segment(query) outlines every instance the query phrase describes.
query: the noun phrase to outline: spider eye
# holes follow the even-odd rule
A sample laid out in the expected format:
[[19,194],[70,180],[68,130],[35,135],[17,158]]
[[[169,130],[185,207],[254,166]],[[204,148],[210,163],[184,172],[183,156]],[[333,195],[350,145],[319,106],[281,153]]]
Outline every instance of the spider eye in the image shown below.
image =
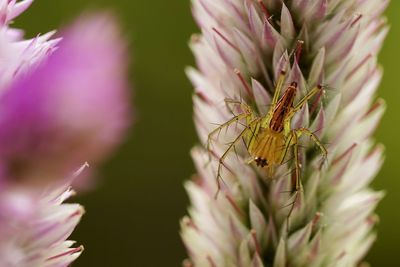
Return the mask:
[[254,157],[256,158],[254,159],[256,163],[257,166],[264,167],[268,165],[268,163],[266,159],[258,157]]

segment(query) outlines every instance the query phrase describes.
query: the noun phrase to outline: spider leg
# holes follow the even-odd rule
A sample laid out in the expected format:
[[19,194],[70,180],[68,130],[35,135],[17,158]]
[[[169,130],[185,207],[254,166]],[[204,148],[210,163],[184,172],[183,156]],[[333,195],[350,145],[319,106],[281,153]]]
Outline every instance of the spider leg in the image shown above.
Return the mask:
[[273,110],[279,99],[280,95],[283,85],[285,79],[286,73],[284,70],[282,70],[278,78],[277,83],[275,87],[274,95],[271,104],[272,111]]
[[248,140],[244,140],[245,145],[248,152],[251,153],[252,150],[253,152],[254,146],[258,145],[258,142],[256,137],[259,132],[261,127],[261,123],[257,123],[253,126],[250,125],[251,123],[250,121],[249,124],[250,126],[249,129],[251,133],[250,135],[245,138]]
[[257,118],[250,122],[234,140],[230,143],[228,147],[219,159],[217,173],[216,179],[217,181],[217,191],[214,198],[218,198],[218,194],[221,189],[220,178],[222,181],[222,177],[221,175],[222,171],[222,167],[225,166],[224,161],[225,159],[228,155],[231,150],[235,148],[235,145],[241,141],[242,137],[244,137],[248,132],[253,130],[252,129],[253,125],[258,124],[260,120],[261,119]]
[[326,149],[322,143],[316,135],[308,129],[306,128],[300,128],[295,130],[296,132],[297,137],[299,137],[304,134],[309,136],[318,147],[320,149],[322,156],[322,161],[320,167],[321,169],[323,164],[327,158],[328,153]]
[[280,161],[279,161],[281,166],[282,165],[287,154],[292,144],[293,136],[291,133],[290,136],[285,142],[285,144],[282,149],[283,149],[283,153],[281,155]]
[[294,198],[293,202],[285,206],[291,206],[287,216],[287,231],[289,232],[290,227],[290,223],[289,221],[299,197],[299,191],[301,190],[300,171],[301,168],[299,160],[298,149],[299,144],[298,143],[298,137],[297,130],[292,130],[290,134],[290,138],[288,138],[288,147],[293,146],[294,162],[295,166],[294,173],[294,185],[291,191],[292,194],[293,192]]
[[304,96],[291,111],[288,115],[288,117],[291,117],[295,115],[310,99],[318,93],[322,91],[322,86],[319,85],[315,87]]
[[288,232],[290,227],[289,222],[290,217],[294,209],[299,196],[299,192],[301,191],[301,184],[300,175],[301,167],[299,159],[299,147],[298,138],[302,135],[308,135],[320,149],[323,156],[323,160],[327,158],[327,151],[326,149],[316,135],[307,128],[298,128],[300,129],[292,130],[291,133],[290,142],[293,147],[294,158],[295,170],[295,175],[294,180],[295,180],[292,192],[295,196],[295,198],[289,211],[287,218],[287,228]]
[[295,173],[295,184],[294,191],[297,192],[299,191],[301,186],[300,183],[300,167],[298,151],[298,137],[296,132],[294,131],[292,131],[293,141],[293,151],[294,155]]
[[226,122],[222,124],[209,133],[207,141],[207,149],[210,153],[211,152],[211,148],[212,138],[214,135],[218,133],[219,134],[223,129],[228,127],[232,124],[238,122],[242,119],[248,118],[248,117],[252,115],[252,113],[242,113],[235,116]]
[[243,113],[252,113],[252,111],[251,107],[242,101],[237,100],[228,98],[227,98],[223,101],[225,101],[225,104],[230,112],[233,114],[234,114],[233,110],[231,106],[231,105],[235,105],[240,106],[240,107],[243,111]]

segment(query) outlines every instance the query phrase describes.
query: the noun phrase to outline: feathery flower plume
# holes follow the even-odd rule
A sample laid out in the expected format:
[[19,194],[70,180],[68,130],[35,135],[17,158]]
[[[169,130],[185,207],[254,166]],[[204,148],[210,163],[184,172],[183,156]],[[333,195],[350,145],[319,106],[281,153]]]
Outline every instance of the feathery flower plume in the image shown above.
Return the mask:
[[[192,205],[187,216],[181,222],[181,234],[190,258],[184,262],[184,266],[204,267],[241,266],[358,266],[375,239],[374,226],[378,218],[372,213],[383,194],[367,187],[383,163],[383,147],[375,144],[371,137],[385,109],[384,101],[373,99],[383,73],[377,64],[377,56],[388,29],[382,14],[389,0],[298,0],[286,1],[264,0],[192,0],[194,17],[202,33],[193,37],[190,44],[196,59],[198,70],[189,67],[187,73],[195,88],[194,103],[194,121],[202,144],[207,144],[209,135],[216,127],[245,112],[244,106],[260,118],[267,114],[275,88],[282,71],[286,72],[282,93],[291,83],[297,86],[296,103],[313,88],[323,88],[296,113],[290,125],[291,129],[307,128],[325,145],[329,155],[323,166],[319,166],[321,157],[310,138],[304,136],[299,139],[298,161],[288,155],[270,178],[257,164],[247,164],[248,149],[238,142],[223,160],[221,175],[221,191],[216,200],[218,160],[241,132],[249,126],[249,121],[243,120],[224,128],[218,135],[213,136],[210,151],[201,146],[194,147],[192,154],[198,173],[186,186]],[[293,166],[297,161],[300,168],[301,189],[293,195]],[[208,165],[210,153],[213,160]],[[226,99],[235,100],[226,104]]]

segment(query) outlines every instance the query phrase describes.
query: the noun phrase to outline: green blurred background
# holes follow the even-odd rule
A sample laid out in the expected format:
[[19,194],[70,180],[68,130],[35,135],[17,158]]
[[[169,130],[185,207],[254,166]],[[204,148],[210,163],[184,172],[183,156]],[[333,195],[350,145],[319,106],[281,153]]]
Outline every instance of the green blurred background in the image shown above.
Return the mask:
[[[189,0],[154,0],[150,1],[126,0],[82,0],[78,1],[64,0],[36,0],[31,8],[17,20],[16,26],[26,29],[28,37],[63,26],[85,10],[103,7],[113,9],[118,16],[131,45],[131,78],[134,90],[136,124],[127,141],[119,150],[113,159],[102,167],[102,176],[97,189],[75,199],[84,205],[87,212],[72,238],[85,245],[85,252],[73,266],[132,266],[137,267],[180,266],[185,254],[179,235],[179,220],[185,214],[188,200],[182,186],[183,181],[191,176],[194,170],[188,151],[197,140],[191,118],[192,114],[191,99],[192,87],[183,73],[184,66],[193,65],[193,58],[187,46],[191,33],[198,31],[191,17]],[[368,256],[368,261],[374,266],[399,266],[397,254],[400,245],[400,161],[400,88],[395,84],[399,83],[400,53],[398,43],[400,39],[400,1],[393,0],[387,12],[388,19],[392,27],[379,60],[385,68],[385,75],[378,95],[387,100],[388,108],[377,134],[377,139],[386,145],[386,163],[373,185],[377,189],[384,189],[388,194],[377,209],[381,220],[378,228],[380,236]]]

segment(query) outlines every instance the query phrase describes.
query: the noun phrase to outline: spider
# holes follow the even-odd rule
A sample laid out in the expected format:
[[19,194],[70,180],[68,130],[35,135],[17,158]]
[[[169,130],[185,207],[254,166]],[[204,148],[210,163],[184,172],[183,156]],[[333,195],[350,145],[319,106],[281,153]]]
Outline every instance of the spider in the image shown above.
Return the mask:
[[280,94],[285,80],[285,71],[281,71],[277,81],[274,94],[271,105],[268,112],[264,116],[260,116],[248,105],[240,101],[230,99],[226,99],[226,104],[238,105],[242,111],[209,133],[208,137],[207,148],[211,155],[211,145],[213,136],[220,133],[222,129],[226,128],[233,124],[242,121],[246,121],[243,124],[244,128],[228,146],[228,147],[219,159],[216,179],[218,187],[215,198],[221,189],[220,180],[222,180],[221,174],[225,159],[238,143],[243,139],[250,157],[247,163],[250,164],[254,163],[258,167],[265,169],[269,177],[272,177],[277,167],[283,164],[285,157],[290,149],[293,148],[294,160],[294,183],[291,193],[298,192],[301,186],[300,181],[300,169],[301,167],[298,154],[300,136],[305,135],[309,136],[319,148],[323,156],[323,160],[327,158],[327,150],[315,134],[306,128],[299,128],[293,129],[291,123],[294,116],[309,100],[319,93],[322,93],[323,89],[320,84],[312,89],[296,104],[294,102],[298,86],[296,82],[291,82],[280,98]]

